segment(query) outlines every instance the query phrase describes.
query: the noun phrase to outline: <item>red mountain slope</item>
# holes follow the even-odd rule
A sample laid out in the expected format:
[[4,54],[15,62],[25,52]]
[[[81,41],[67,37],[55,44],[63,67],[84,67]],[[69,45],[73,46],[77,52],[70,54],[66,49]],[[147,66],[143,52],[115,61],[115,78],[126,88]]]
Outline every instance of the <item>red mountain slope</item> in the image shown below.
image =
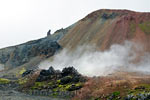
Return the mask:
[[97,48],[103,50],[108,49],[112,44],[117,43],[122,43],[126,40],[134,41],[140,43],[144,45],[144,50],[150,52],[150,13],[135,12],[127,10],[114,10],[102,9],[104,10],[99,10],[91,13],[84,18],[77,22],[74,27],[71,28],[59,42],[62,46],[63,47],[69,48],[71,49],[75,49],[77,46],[85,44],[96,44]]

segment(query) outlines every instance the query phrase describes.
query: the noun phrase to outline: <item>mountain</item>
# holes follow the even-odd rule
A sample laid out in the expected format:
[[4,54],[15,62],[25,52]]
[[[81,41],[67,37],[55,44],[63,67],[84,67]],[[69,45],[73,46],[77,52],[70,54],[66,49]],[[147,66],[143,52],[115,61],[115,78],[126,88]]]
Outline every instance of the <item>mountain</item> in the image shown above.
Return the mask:
[[103,50],[108,49],[112,44],[119,43],[119,44],[125,41],[126,40],[128,40],[141,43],[144,45],[144,49],[147,51],[150,51],[150,13],[134,12],[135,11],[123,10],[113,10],[103,9],[91,13],[84,18],[79,21],[75,24],[73,28],[70,29],[64,37],[60,40],[59,44],[63,47],[73,49],[80,45],[87,44],[96,44],[96,47],[98,47],[98,49]]
[[100,50],[104,50],[109,49],[112,44],[120,44],[124,42],[126,40],[137,42],[143,45],[143,49],[148,52],[150,52],[150,13],[146,12],[137,12],[126,10],[116,10],[103,9],[95,11],[89,14],[84,18],[80,20],[72,25],[64,29],[57,30],[55,33],[46,37],[15,46],[0,49],[0,64],[4,66],[5,70],[10,69],[15,71],[17,67],[18,68],[25,68],[30,69],[31,67],[35,67],[42,61],[52,56],[60,50],[64,48],[67,48],[73,50],[77,48],[78,46],[83,45],[96,45],[97,49]]

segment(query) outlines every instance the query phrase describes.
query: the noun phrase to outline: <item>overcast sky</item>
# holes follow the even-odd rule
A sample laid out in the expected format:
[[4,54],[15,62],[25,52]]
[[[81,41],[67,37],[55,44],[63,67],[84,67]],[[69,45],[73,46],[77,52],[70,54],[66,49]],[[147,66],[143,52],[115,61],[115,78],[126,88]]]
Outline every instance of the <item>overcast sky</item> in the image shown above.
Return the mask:
[[0,0],[0,48],[18,44],[31,40],[40,38],[46,36],[46,32],[51,28],[52,32],[56,31],[57,29],[64,28],[70,25],[84,17],[88,14],[95,10],[106,8],[109,9],[127,9],[137,11],[146,12],[150,12],[150,0]]

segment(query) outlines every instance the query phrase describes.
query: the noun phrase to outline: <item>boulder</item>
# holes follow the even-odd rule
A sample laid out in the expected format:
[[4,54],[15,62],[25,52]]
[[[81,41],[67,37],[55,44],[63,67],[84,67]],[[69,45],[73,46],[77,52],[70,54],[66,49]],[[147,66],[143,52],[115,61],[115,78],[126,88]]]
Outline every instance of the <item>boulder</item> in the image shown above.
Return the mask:
[[54,75],[55,73],[55,71],[53,67],[52,66],[47,70],[42,70],[40,73],[40,75],[45,76]]
[[48,69],[48,71],[50,75],[54,75],[56,72],[52,66]]
[[66,76],[71,75],[72,76],[73,75],[74,76],[79,75],[78,71],[73,67],[66,67],[68,68],[64,68],[62,71],[62,76]]
[[43,69],[44,70],[41,70],[40,74],[37,79],[36,81],[40,82],[43,81],[49,80],[53,78],[54,76],[55,78],[56,73],[54,72],[56,72],[52,66],[47,70]]

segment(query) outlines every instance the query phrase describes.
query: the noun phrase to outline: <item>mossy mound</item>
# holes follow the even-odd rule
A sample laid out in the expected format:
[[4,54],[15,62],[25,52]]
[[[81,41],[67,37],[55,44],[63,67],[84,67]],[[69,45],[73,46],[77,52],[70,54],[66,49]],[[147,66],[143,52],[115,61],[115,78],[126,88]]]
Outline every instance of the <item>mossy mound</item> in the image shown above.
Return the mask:
[[81,88],[82,88],[83,84],[83,82],[69,82],[65,84],[60,82],[62,81],[58,80],[52,80],[50,81],[37,82],[36,81],[32,87],[29,88],[32,90],[38,90],[47,89],[51,89],[53,91],[72,91],[77,90]]
[[0,84],[7,84],[11,82],[10,80],[4,78],[0,78]]
[[[52,67],[51,67],[47,70],[41,70],[39,74],[36,78],[33,84],[28,85],[32,80],[31,81],[28,77],[27,79],[28,76],[33,76],[31,75],[30,74],[26,76],[21,78],[18,80],[18,84],[22,86],[23,88],[20,90],[24,90],[26,92],[30,92],[31,94],[35,94],[32,92],[37,91],[38,91],[39,94],[42,91],[53,91],[50,93],[45,92],[46,96],[48,94],[54,96],[52,95],[56,96],[56,94],[62,94],[63,96],[63,93],[67,93],[66,95],[70,96],[69,95],[71,94],[67,94],[69,93],[73,93],[73,91],[78,90],[82,88],[84,83],[86,80],[82,75],[77,72],[78,71],[74,69],[76,68],[70,67],[64,68],[62,71],[56,70]],[[35,74],[33,73],[32,73],[33,75]],[[24,86],[26,87],[23,87]]]

